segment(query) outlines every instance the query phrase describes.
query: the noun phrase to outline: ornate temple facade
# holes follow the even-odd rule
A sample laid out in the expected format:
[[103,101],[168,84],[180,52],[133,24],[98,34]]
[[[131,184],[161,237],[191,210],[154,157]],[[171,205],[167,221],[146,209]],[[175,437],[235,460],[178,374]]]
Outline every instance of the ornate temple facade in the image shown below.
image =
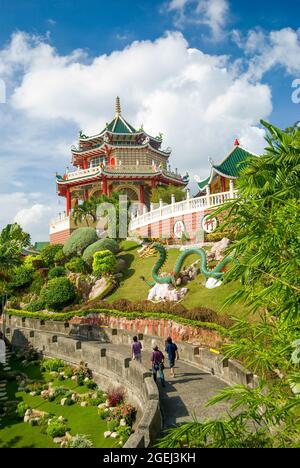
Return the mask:
[[65,198],[66,207],[64,213],[50,224],[50,243],[63,243],[73,230],[77,228],[72,219],[72,209],[78,204],[92,196],[96,197],[102,194],[109,196],[113,193],[119,192],[127,195],[128,199],[149,208],[151,190],[158,186],[174,185],[185,187],[188,182],[188,173],[183,178],[176,170],[172,171],[169,164],[171,149],[162,149],[162,134],[154,137],[145,132],[142,126],[138,131],[123,118],[121,111],[120,98],[116,98],[115,118],[99,133],[93,136],[87,136],[80,132],[78,146],[71,149],[72,155],[72,163],[75,168],[73,172],[66,172],[63,176],[56,174],[56,182],[58,195]]

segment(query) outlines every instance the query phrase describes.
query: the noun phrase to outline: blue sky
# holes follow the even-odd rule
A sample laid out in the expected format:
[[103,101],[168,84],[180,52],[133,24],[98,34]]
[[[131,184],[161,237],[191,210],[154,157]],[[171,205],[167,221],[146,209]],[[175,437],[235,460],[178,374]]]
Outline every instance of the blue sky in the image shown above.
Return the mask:
[[153,1],[117,0],[113,2],[70,0],[0,0],[0,78],[6,85],[7,101],[0,105],[1,164],[6,164],[6,171],[0,177],[2,196],[6,206],[0,215],[0,225],[17,219],[32,233],[34,240],[42,240],[47,237],[47,224],[50,217],[65,207],[56,198],[53,174],[57,169],[61,174],[70,163],[70,146],[75,143],[80,127],[89,133],[96,133],[105,122],[113,117],[114,97],[120,94],[124,115],[135,125],[144,124],[151,133],[164,132],[165,145],[173,148],[172,165],[183,172],[187,170],[204,178],[208,171],[208,157],[219,160],[230,150],[234,137],[239,137],[244,145],[256,153],[263,149],[263,130],[259,123],[261,117],[285,128],[299,119],[300,105],[291,101],[292,81],[300,77],[300,36],[299,31],[300,3],[293,0],[282,1],[234,0],[179,0]]

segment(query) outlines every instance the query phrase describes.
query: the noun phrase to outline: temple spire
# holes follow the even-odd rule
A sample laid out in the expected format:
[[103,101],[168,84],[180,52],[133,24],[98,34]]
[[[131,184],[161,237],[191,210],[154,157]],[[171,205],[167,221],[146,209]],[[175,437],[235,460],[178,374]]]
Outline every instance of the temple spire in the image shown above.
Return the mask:
[[116,117],[120,116],[121,114],[121,105],[119,96],[117,96],[116,99],[115,109]]

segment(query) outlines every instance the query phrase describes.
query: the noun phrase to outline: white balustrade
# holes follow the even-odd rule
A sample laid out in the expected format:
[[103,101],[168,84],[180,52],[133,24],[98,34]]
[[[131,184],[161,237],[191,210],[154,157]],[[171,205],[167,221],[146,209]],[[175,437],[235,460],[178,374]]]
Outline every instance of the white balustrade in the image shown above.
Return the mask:
[[152,223],[158,220],[164,220],[176,215],[176,216],[183,215],[195,212],[198,212],[224,204],[227,201],[237,197],[237,191],[224,192],[215,194],[208,194],[204,196],[195,198],[190,198],[183,201],[162,206],[160,203],[160,207],[143,214],[132,219],[129,228],[130,232],[139,228]]

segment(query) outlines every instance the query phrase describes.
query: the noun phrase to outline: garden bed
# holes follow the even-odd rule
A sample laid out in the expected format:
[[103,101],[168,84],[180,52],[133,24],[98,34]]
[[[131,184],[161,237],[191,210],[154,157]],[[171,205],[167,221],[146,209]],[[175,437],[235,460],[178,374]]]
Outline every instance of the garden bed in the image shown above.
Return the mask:
[[[124,404],[122,391],[114,389],[108,396],[96,387],[87,368],[83,365],[78,368],[73,368],[56,359],[43,361],[31,361],[12,355],[9,361],[10,371],[1,371],[0,379],[2,384],[6,383],[6,395],[5,400],[1,402],[0,435],[0,448],[57,448],[62,447],[79,448],[83,445],[89,447],[101,448],[122,447],[132,431],[131,426],[134,415],[134,408]],[[51,370],[52,362],[58,363],[57,371]]]

